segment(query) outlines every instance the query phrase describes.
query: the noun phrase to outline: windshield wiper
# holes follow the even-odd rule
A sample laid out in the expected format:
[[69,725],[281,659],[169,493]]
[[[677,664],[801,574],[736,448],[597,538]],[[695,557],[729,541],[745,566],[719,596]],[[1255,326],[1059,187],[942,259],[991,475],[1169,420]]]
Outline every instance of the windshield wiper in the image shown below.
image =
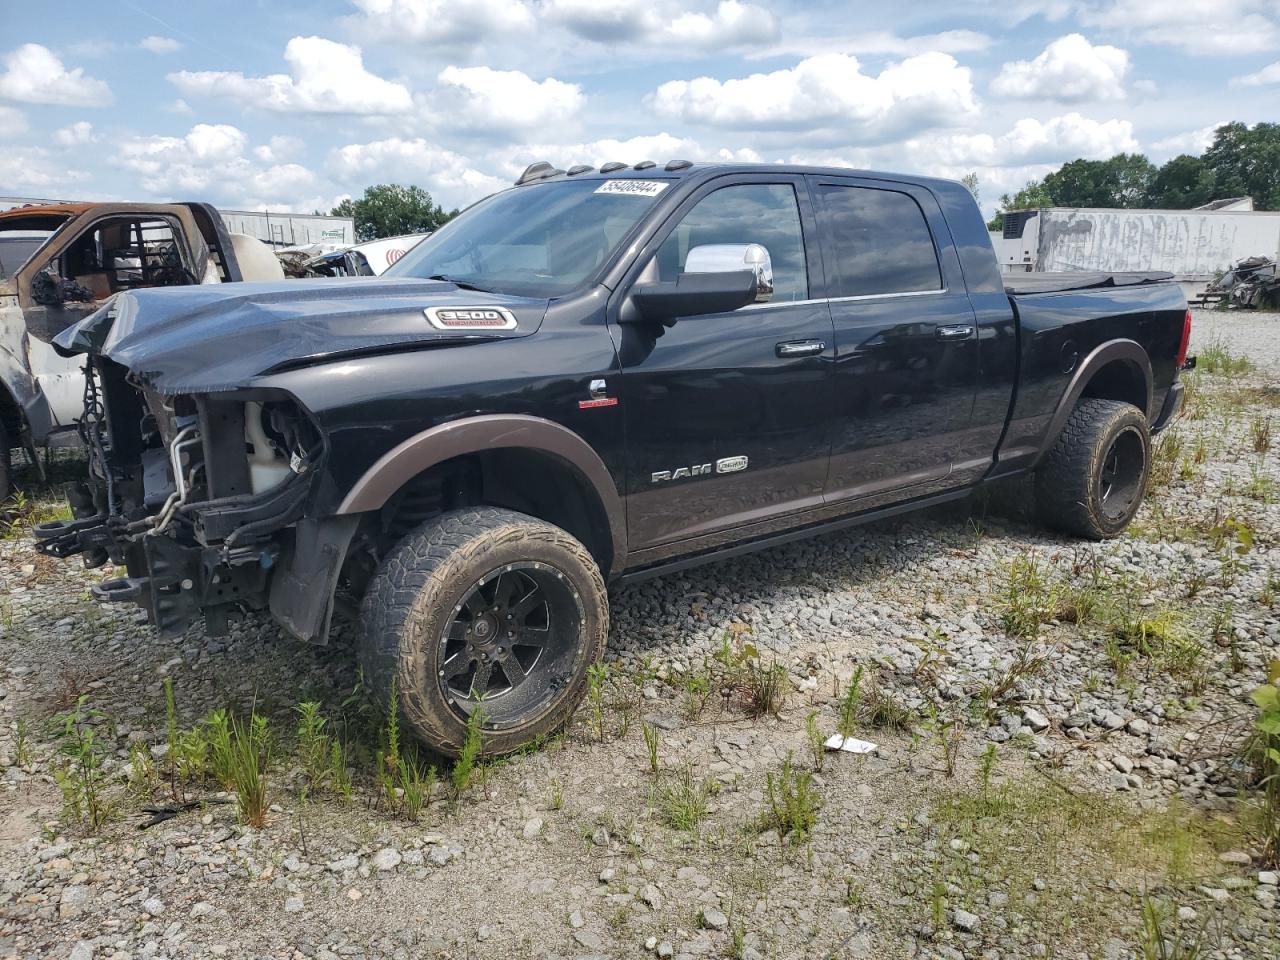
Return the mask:
[[436,274],[428,277],[425,279],[442,281],[451,283],[460,288],[473,291],[489,293],[491,291],[468,281],[442,274]]

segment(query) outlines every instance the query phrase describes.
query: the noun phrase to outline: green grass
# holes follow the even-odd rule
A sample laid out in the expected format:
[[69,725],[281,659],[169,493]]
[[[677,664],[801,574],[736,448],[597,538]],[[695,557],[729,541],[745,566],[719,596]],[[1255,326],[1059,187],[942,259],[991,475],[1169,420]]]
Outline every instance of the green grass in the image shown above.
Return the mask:
[[1204,347],[1197,351],[1197,369],[1211,375],[1231,377],[1241,376],[1253,370],[1254,364],[1248,357],[1234,354],[1227,343],[1221,337],[1217,337]]
[[793,766],[792,760],[789,755],[777,773],[770,771],[766,773],[766,806],[759,822],[760,831],[775,830],[780,837],[798,843],[806,841],[816,825],[820,801],[813,786],[811,773],[798,771]]
[[709,799],[718,789],[716,782],[708,778],[699,780],[694,775],[692,765],[687,765],[671,783],[662,786],[659,796],[659,804],[663,819],[669,826],[681,831],[695,831],[706,817]]

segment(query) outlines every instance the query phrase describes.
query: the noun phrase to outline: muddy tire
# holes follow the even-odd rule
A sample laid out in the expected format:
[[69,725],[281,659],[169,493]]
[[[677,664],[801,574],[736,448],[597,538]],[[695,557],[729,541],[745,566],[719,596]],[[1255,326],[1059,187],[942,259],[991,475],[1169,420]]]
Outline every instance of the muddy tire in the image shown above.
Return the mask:
[[1054,447],[1037,468],[1035,478],[1037,507],[1042,520],[1047,526],[1088,539],[1098,540],[1116,537],[1125,529],[1141,505],[1149,477],[1151,444],[1148,423],[1143,413],[1130,403],[1099,399],[1083,399],[1076,405]]
[[400,713],[408,728],[427,746],[449,757],[459,754],[471,712],[481,709],[483,754],[500,756],[562,726],[586,692],[588,668],[602,656],[608,634],[608,600],[601,572],[584,546],[566,531],[535,518],[505,509],[477,507],[435,517],[404,538],[383,560],[361,604],[359,656],[366,681],[385,706],[394,692]]

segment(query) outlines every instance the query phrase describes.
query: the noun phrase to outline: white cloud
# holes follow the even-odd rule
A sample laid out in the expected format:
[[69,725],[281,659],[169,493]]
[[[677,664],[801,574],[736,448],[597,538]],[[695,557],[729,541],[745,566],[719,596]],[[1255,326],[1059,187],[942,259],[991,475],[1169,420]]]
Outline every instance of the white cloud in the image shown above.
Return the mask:
[[653,38],[657,42],[670,41],[680,45],[709,50],[754,45],[775,40],[779,34],[778,22],[769,11],[757,5],[736,0],[721,0],[712,13],[685,11],[662,28],[660,35]]
[[107,106],[114,100],[106,82],[86,76],[82,68],[68,69],[47,47],[29,42],[7,54],[4,59],[6,70],[0,77],[0,96],[23,103],[88,107]]
[[194,112],[193,108],[182,98],[177,98],[162,108],[168,112],[179,114],[190,114]]
[[86,121],[80,121],[56,130],[52,135],[54,142],[61,146],[72,147],[88,144],[94,140],[92,124]]
[[89,179],[89,175],[83,170],[65,167],[58,163],[47,149],[40,147],[25,147],[19,146],[0,150],[0,182],[7,191],[40,190],[46,195],[68,194],[72,184],[81,183]]
[[14,138],[22,135],[28,130],[28,124],[26,113],[16,108],[0,105],[0,139]]
[[367,143],[353,143],[335,149],[330,153],[329,166],[340,178],[368,183],[401,181],[416,182],[428,187],[436,201],[445,206],[465,204],[510,185],[509,181],[500,179],[475,167],[469,159],[420,138],[405,139],[394,137]]
[[970,71],[947,54],[927,53],[888,66],[877,77],[864,74],[857,58],[841,54],[824,54],[803,60],[793,68],[722,81],[709,77],[664,83],[649,98],[658,115],[716,126],[760,130],[812,129],[826,124],[838,129],[842,136],[855,140],[867,135],[881,135],[910,127],[948,125],[976,116],[979,108],[972,87]]
[[287,45],[284,56],[291,69],[291,75],[277,74],[250,78],[239,72],[211,71],[169,73],[168,79],[186,96],[219,96],[237,101],[247,108],[260,108],[277,112],[388,114],[408,112],[412,107],[412,99],[407,88],[400,84],[383,79],[367,71],[359,48],[313,36],[292,38]]
[[435,100],[436,109],[444,114],[448,126],[458,129],[513,132],[537,128],[568,119],[580,110],[585,99],[579,86],[550,78],[539,82],[520,71],[495,70],[488,67],[466,67],[448,66],[439,75],[440,91]]
[[753,59],[776,56],[812,56],[825,51],[857,55],[874,54],[897,56],[909,56],[928,52],[955,53],[981,52],[989,48],[992,42],[991,36],[964,28],[932,34],[906,37],[883,31],[870,30],[847,34],[833,33],[814,35],[807,33],[789,34],[777,43],[749,52],[748,56]]
[[258,146],[253,149],[254,157],[266,163],[280,163],[295,158],[303,152],[305,145],[299,138],[285,135],[278,135],[270,137],[268,144]]
[[1132,123],[1127,120],[1113,119],[1099,122],[1074,112],[1043,121],[1033,118],[1020,119],[1010,130],[999,136],[984,133],[939,135],[914,138],[893,149],[910,158],[912,164],[954,167],[1041,164],[1060,164],[1076,158],[1105,159],[1119,153],[1136,151],[1141,147],[1134,136]]
[[1157,156],[1171,156],[1183,154],[1199,155],[1212,144],[1217,129],[1228,121],[1224,120],[1201,128],[1169,136],[1156,141],[1150,145],[1152,153]]
[[255,208],[266,206],[305,209],[312,203],[318,180],[312,171],[299,163],[256,162],[247,156],[249,137],[237,127],[225,124],[197,124],[183,137],[149,136],[126,139],[118,145],[115,161],[118,166],[137,175],[142,187],[152,193],[166,196],[183,195],[201,195],[232,206]]
[[1190,54],[1235,56],[1280,49],[1280,19],[1276,15],[1275,0],[1112,0],[1082,0],[1076,4],[1081,22],[1140,40],[1147,43],[1175,46]]
[[351,0],[360,13],[353,20],[356,31],[373,39],[395,42],[425,43],[434,46],[472,46],[500,35],[527,34],[536,26],[532,6],[524,0],[470,0],[464,3],[453,0]]
[[184,44],[173,38],[153,35],[145,37],[137,43],[140,48],[156,54],[167,54],[176,52],[182,48]]
[[1234,78],[1231,83],[1236,86],[1252,87],[1268,85],[1280,84],[1280,60],[1250,74]]
[[1034,60],[1006,62],[992,84],[992,93],[996,96],[1019,99],[1042,99],[1071,102],[1123,99],[1125,95],[1124,78],[1130,67],[1129,56],[1126,51],[1113,46],[1092,44],[1081,34],[1073,33],[1053,41]]

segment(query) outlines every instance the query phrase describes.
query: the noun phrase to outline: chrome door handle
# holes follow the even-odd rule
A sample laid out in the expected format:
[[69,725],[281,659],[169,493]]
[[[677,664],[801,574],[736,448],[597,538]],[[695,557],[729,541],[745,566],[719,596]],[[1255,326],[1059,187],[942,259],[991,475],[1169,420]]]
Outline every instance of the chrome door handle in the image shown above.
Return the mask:
[[776,345],[775,351],[778,358],[793,358],[820,355],[824,351],[826,346],[825,342],[818,340],[803,340],[799,341],[781,342]]
[[970,325],[944,325],[936,328],[936,336],[941,339],[950,340],[961,340],[966,339],[972,336],[974,332],[974,327]]

